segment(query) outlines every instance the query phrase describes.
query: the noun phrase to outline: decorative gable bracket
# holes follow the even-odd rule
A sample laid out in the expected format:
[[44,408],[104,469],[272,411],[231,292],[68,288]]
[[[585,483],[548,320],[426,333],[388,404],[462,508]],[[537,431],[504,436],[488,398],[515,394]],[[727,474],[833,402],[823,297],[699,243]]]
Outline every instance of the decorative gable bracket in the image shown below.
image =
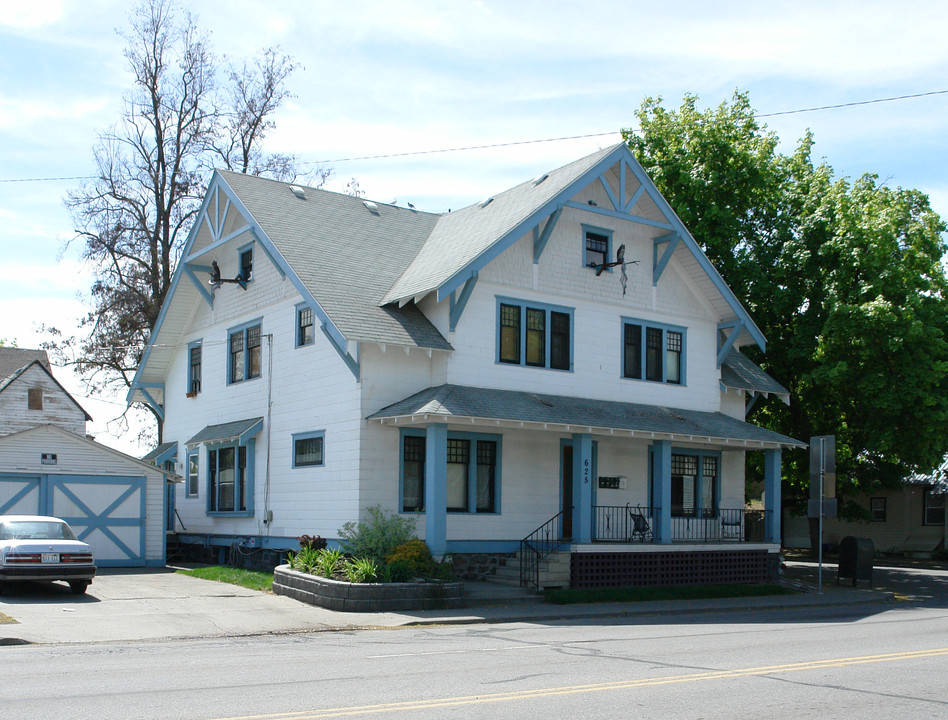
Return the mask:
[[[653,243],[653,286],[657,286],[658,282],[676,249],[681,239],[681,235],[676,232],[654,238]],[[659,259],[659,247],[667,243],[667,245]]]
[[730,351],[738,337],[745,328],[745,324],[741,319],[729,322],[721,323],[718,326],[718,344],[717,367],[720,368],[729,351]]
[[450,331],[454,332],[478,279],[478,274],[476,271],[466,282],[460,292],[452,291],[450,295],[450,304],[449,313]]
[[164,411],[163,407],[155,398],[151,390],[155,389],[160,390],[163,398],[165,385],[162,383],[135,383],[129,394],[135,391],[141,394],[145,404],[151,409],[160,420],[164,421]]
[[539,224],[534,227],[534,264],[538,264],[540,258],[546,245],[549,240],[556,225],[562,214],[562,206],[559,206],[550,216],[541,232]]

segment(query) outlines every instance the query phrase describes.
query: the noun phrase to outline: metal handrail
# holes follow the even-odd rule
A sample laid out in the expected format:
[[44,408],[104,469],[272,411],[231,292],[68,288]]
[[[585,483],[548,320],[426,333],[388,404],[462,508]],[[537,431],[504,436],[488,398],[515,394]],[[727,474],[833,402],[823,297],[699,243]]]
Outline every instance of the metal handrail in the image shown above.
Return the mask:
[[562,511],[520,541],[520,582],[522,587],[528,583],[539,591],[539,565],[542,560],[570,540],[562,537],[562,521],[565,515]]

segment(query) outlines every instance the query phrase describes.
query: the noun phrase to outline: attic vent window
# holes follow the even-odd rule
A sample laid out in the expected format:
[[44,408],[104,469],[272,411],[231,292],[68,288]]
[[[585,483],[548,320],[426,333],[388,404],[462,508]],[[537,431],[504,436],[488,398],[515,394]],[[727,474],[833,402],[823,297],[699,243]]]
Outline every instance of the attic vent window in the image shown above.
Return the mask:
[[538,176],[532,180],[532,185],[536,186],[540,184],[545,181],[549,177],[548,173],[545,173]]
[[28,410],[43,410],[43,389],[41,388],[28,388]]
[[291,185],[290,189],[294,195],[298,198],[302,199],[306,199],[305,195],[305,191],[302,187],[295,185]]
[[363,203],[366,208],[374,215],[379,216],[380,214],[378,206],[375,202],[364,200]]
[[490,204],[494,199],[492,196],[483,200],[478,203],[478,207],[483,208]]

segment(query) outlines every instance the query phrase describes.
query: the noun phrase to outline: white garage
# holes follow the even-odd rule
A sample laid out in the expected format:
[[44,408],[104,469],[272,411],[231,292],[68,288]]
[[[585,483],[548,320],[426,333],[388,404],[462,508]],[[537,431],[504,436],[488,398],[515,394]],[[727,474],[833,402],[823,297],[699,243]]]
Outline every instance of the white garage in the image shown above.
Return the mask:
[[92,546],[97,564],[101,567],[130,567],[161,566],[165,565],[165,532],[166,472],[158,468],[54,425],[41,425],[0,438],[0,514],[33,514],[52,515],[66,520],[81,539]]

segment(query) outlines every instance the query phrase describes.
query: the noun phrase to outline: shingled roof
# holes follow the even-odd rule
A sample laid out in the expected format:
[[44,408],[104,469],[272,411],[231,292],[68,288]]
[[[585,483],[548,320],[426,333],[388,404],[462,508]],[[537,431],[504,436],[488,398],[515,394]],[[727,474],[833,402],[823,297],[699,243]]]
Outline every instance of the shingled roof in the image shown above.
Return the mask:
[[50,364],[46,350],[30,349],[24,349],[12,347],[0,347],[0,379],[4,379],[9,377],[19,370],[27,366],[33,362],[38,360],[49,372]]

